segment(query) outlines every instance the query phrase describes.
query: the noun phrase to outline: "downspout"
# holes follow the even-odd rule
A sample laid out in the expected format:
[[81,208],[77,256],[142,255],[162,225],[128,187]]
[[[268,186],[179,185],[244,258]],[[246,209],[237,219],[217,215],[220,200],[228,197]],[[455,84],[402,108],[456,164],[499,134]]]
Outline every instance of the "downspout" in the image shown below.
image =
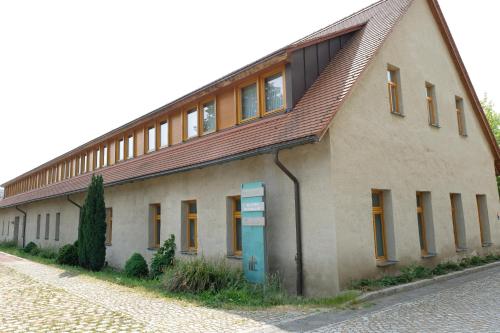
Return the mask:
[[296,264],[297,277],[296,286],[296,291],[298,296],[303,296],[303,272],[302,249],[301,219],[300,194],[300,187],[298,179],[283,165],[279,159],[279,154],[280,150],[278,148],[274,154],[274,161],[277,166],[293,181],[294,185],[295,212],[296,241],[296,258],[295,256]]
[[68,201],[74,205],[79,208],[79,218],[78,231],[80,230],[81,218],[81,212],[82,206],[81,206],[71,199],[69,195],[67,195],[67,201]]
[[22,229],[23,244],[22,246],[24,249],[25,245],[25,241],[26,229],[27,213],[19,208],[18,206],[15,206],[15,209],[22,213],[24,215],[23,220],[23,231]]

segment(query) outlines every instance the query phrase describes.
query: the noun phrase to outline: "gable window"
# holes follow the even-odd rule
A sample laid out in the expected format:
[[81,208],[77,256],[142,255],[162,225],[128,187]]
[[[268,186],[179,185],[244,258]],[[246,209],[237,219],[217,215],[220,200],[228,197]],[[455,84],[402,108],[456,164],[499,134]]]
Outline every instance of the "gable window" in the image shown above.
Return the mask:
[[186,125],[185,130],[185,139],[189,139],[198,136],[198,111],[197,107],[187,111],[185,115],[185,121]]
[[466,129],[465,119],[463,103],[463,99],[457,96],[456,98],[455,96],[456,110],[459,134],[462,136],[467,136]]
[[429,124],[432,126],[439,126],[438,118],[436,101],[435,94],[435,86],[429,83],[426,83],[426,94],[427,106],[429,117]]
[[204,134],[214,132],[216,129],[216,109],[215,100],[213,100],[202,104],[202,114],[203,132]]
[[124,159],[124,139],[120,139],[118,142],[117,149],[118,147],[117,155],[118,161],[123,161]]
[[383,260],[387,259],[386,241],[385,230],[384,216],[383,195],[383,191],[377,190],[372,190],[372,220],[374,233],[375,249],[375,255],[377,260]]
[[168,121],[164,121],[160,123],[160,146],[162,147],[166,147],[169,145],[169,141],[168,137],[169,137],[168,125]]
[[147,141],[148,152],[152,152],[155,151],[156,147],[155,131],[155,127],[153,126],[148,128],[148,132]]
[[265,78],[264,81],[265,107],[265,112],[268,113],[280,110],[282,110],[284,105],[284,93],[283,76],[281,72]]
[[111,245],[112,241],[112,222],[113,218],[112,213],[112,208],[106,208],[106,217],[105,221],[106,223],[105,242],[106,245]]
[[399,76],[400,78],[399,69],[393,66],[388,66],[387,71],[388,90],[389,96],[390,108],[390,112],[398,115],[402,115],[402,111],[400,106],[400,83]]
[[232,204],[232,227],[231,225],[232,233],[232,254],[236,256],[242,256],[242,234],[241,211],[241,200],[240,196],[236,196],[231,198]]
[[185,251],[192,252],[196,252],[198,247],[197,238],[197,203],[195,200],[183,202],[183,209],[185,213],[183,227],[183,247]]
[[134,157],[134,136],[132,135],[131,134],[128,138],[128,151],[127,158],[130,159]]
[[258,101],[257,86],[257,82],[251,84],[244,87],[240,88],[240,102],[241,112],[240,117],[241,121],[243,121],[255,118],[259,116]]
[[153,248],[159,248],[160,246],[161,219],[161,208],[160,204],[153,204],[151,205],[150,206],[150,247]]

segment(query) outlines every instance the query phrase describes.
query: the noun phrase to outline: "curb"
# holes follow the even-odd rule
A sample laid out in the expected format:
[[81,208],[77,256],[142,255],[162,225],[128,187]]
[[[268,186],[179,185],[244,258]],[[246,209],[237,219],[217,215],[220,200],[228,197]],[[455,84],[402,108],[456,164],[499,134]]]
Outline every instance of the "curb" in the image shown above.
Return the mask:
[[412,290],[436,283],[449,280],[456,278],[485,270],[496,267],[500,267],[500,261],[470,268],[460,271],[458,271],[438,276],[428,279],[421,280],[401,285],[390,287],[379,290],[366,293],[357,298],[357,301],[360,302],[370,301],[379,298],[392,295],[398,293]]

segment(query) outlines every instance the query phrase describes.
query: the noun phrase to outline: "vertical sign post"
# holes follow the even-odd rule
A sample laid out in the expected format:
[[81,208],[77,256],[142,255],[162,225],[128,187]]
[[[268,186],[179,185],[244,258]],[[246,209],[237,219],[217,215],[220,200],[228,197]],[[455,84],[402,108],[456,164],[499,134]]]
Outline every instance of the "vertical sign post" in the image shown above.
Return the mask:
[[258,283],[264,283],[266,278],[267,270],[265,220],[265,188],[263,182],[254,182],[242,184],[241,189],[242,229],[242,244],[243,266],[245,277],[249,282]]

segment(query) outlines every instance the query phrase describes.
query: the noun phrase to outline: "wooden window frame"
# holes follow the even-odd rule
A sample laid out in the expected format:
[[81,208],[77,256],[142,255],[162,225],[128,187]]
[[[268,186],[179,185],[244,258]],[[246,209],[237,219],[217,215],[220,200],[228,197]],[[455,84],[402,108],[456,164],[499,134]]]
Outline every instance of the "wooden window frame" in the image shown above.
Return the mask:
[[464,102],[463,98],[459,97],[460,96],[455,96],[455,105],[457,118],[458,128],[459,135],[465,137],[467,136],[466,124],[465,123]]
[[[161,205],[158,203],[154,204],[150,205],[151,212],[152,234],[152,238],[150,242],[150,247],[156,249],[160,247],[161,245],[161,235],[159,234],[161,231]],[[158,222],[160,225],[160,230],[158,230]],[[160,214],[156,214],[158,210],[160,210]],[[159,242],[157,244],[156,241],[158,238]]]
[[[285,70],[285,66],[281,66],[266,72],[259,76],[260,90],[259,98],[261,114],[259,115],[262,117],[272,114],[280,112],[286,110],[286,85]],[[266,103],[265,84],[265,80],[270,77],[277,74],[281,74],[281,76],[283,87],[283,104],[281,108],[275,109],[270,111],[266,111]]]
[[93,160],[94,170],[96,170],[100,168],[100,162],[101,158],[100,147],[98,147],[94,149],[94,156]]
[[[375,248],[374,248],[376,260],[383,261],[387,260],[388,257],[387,252],[387,245],[386,232],[384,212],[384,190],[377,190],[373,189],[371,193],[372,195],[370,198],[372,199],[373,194],[379,195],[380,201],[380,206],[374,208],[372,202],[372,220],[374,240],[374,244]],[[375,215],[380,215],[381,217],[382,235],[384,255],[380,257],[377,252],[377,232],[375,220]]]
[[[156,140],[157,146],[157,150],[169,147],[171,144],[171,128],[170,117],[166,116],[166,117],[159,118],[157,122],[157,136]],[[167,144],[165,145],[161,145],[161,137],[162,139],[161,132],[161,127],[165,122],[167,125]]]
[[[417,199],[417,205],[416,209],[417,213],[417,224],[418,222],[418,217],[420,214],[422,226],[421,225],[422,235],[423,250],[421,247],[421,255],[424,256],[428,255],[427,233],[426,227],[425,216],[424,196],[424,192],[418,192],[416,193]],[[418,201],[420,201],[420,206],[418,205]]]
[[[186,217],[185,221],[186,225],[186,247],[189,252],[197,252],[198,248],[198,239],[197,226],[198,222],[197,213],[198,209],[197,202],[196,200],[187,200],[189,201],[185,201],[186,213]],[[194,246],[191,246],[190,241],[190,220],[194,220],[194,227],[195,225],[194,232],[194,242],[195,242]],[[189,206],[194,203],[196,206],[196,213],[190,213],[189,210]]]
[[153,152],[156,151],[157,147],[157,142],[154,143],[154,149],[152,150],[149,149],[149,133],[150,129],[153,129],[154,131],[154,137],[156,142],[157,134],[156,135],[157,130],[156,123],[152,123],[144,127],[144,154],[148,154]]
[[[389,65],[386,70],[389,99],[390,113],[398,115],[402,115],[400,105],[399,86],[398,73],[399,69],[393,66]],[[393,96],[392,91],[394,91],[395,102]]]
[[[257,119],[261,118],[261,111],[260,94],[259,81],[260,81],[258,77],[246,81],[237,86],[236,91],[237,114],[237,118],[238,124],[240,124],[251,121]],[[257,111],[256,116],[247,119],[243,119],[242,114],[242,89],[254,84],[256,85],[257,97]]]
[[434,95],[435,95],[435,87],[433,84],[426,82],[426,96],[427,106],[429,117],[429,125],[437,127],[439,126],[436,103]]
[[110,158],[109,156],[110,146],[108,143],[106,143],[102,145],[102,166],[103,168],[109,166]]
[[[183,141],[186,141],[191,140],[200,136],[200,113],[199,104],[194,104],[187,108],[182,112],[182,125]],[[197,132],[196,136],[188,137],[188,114],[189,112],[195,110],[196,110],[197,114]]]
[[[135,158],[137,155],[136,146],[136,142],[135,132],[131,132],[125,135],[126,140],[125,144],[126,150],[126,157],[125,159],[127,160]],[[129,156],[129,140],[131,136],[132,138],[132,146],[133,144],[132,151],[132,157]]]
[[[207,98],[206,98],[200,102],[198,107],[199,109],[199,120],[200,136],[201,136],[219,131],[218,120],[217,100],[215,96],[211,96]],[[207,104],[211,102],[215,103],[214,104],[215,114],[215,126],[213,130],[209,131],[205,131],[203,126],[204,112],[203,107],[206,103]]]
[[[240,225],[242,226],[242,222],[241,211],[236,211],[237,205],[237,201],[241,200],[241,196],[233,196],[232,198],[231,196],[232,206],[232,251],[234,256],[242,256],[242,250],[238,250],[237,247],[237,224],[236,222],[239,217],[240,221]],[[242,243],[241,246],[242,248]]]
[[[106,207],[106,233],[105,237],[106,237],[105,241],[105,245],[110,246],[112,245],[112,236],[113,218],[113,214],[112,207],[108,207],[107,209]],[[107,213],[110,212],[110,214]],[[109,229],[109,233],[108,231]]]
[[[126,155],[125,150],[127,150],[126,147],[126,143],[125,136],[121,137],[120,137],[115,140],[115,164],[117,164],[126,160],[126,156],[128,154],[128,150]],[[120,142],[123,141],[123,157],[124,158],[120,159]],[[128,136],[127,139],[128,141]]]

